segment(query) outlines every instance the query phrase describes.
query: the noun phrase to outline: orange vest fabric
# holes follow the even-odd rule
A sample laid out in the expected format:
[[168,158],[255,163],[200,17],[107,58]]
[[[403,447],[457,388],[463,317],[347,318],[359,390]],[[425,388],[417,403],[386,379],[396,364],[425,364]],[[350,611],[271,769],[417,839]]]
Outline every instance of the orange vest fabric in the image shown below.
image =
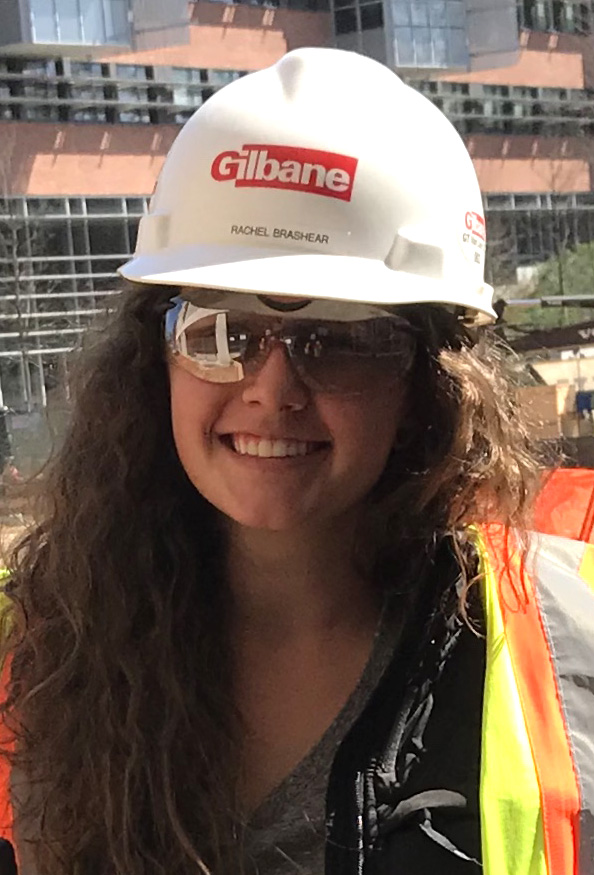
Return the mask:
[[556,535],[594,544],[594,470],[590,469],[576,468],[574,469],[558,469],[545,476],[544,483],[535,505],[534,529],[544,534]]
[[[9,760],[4,756],[0,756],[0,836],[12,842],[13,836],[13,818],[10,787],[11,769]],[[11,751],[14,747],[13,739],[0,719],[0,748]],[[5,697],[10,674],[10,661],[7,660],[0,673],[0,694]]]

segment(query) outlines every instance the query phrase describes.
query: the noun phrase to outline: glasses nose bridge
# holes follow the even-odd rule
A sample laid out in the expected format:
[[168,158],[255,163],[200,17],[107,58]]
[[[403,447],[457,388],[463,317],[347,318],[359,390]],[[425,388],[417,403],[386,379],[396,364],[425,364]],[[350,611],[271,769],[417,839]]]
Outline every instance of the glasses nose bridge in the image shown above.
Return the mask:
[[258,345],[258,349],[267,359],[271,351],[277,346],[281,346],[289,359],[292,358],[293,348],[293,339],[286,326],[280,324],[277,328],[273,329],[267,328],[260,338]]
[[293,334],[286,325],[281,325],[273,330],[268,327],[261,335],[257,347],[257,351],[252,360],[252,371],[255,375],[267,366],[270,357],[274,350],[279,349],[283,356],[284,364],[291,372],[294,378],[301,382],[304,378],[303,369],[300,365],[298,351]]
[[291,354],[291,336],[283,336],[283,327],[274,331],[267,330],[262,334],[258,343],[258,352],[252,359],[252,365],[249,371],[250,378],[246,383],[243,393],[244,400],[252,403],[256,401],[269,406],[300,410],[309,404],[309,387],[307,382],[303,380],[299,366]]

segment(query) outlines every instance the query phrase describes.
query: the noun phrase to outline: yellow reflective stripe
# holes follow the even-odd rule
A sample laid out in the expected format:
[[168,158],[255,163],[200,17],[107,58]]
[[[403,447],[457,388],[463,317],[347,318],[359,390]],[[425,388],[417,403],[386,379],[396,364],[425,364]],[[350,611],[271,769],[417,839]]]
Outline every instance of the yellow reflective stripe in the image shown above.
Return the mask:
[[7,608],[13,604],[11,600],[4,590],[4,586],[8,581],[9,574],[7,570],[3,568],[0,568],[0,618],[2,618]]
[[484,875],[547,875],[538,781],[508,647],[505,638],[495,576],[487,561],[484,546],[479,542],[484,574],[483,593],[487,625],[487,657],[483,713],[480,794],[483,869]]
[[594,591],[594,544],[586,544],[578,573],[583,580],[587,583],[590,588]]
[[[0,568],[0,648],[2,647],[10,632],[12,623],[12,613],[13,603],[2,587],[4,583],[8,579],[9,575],[6,569]],[[0,656],[0,673],[4,667],[4,659]]]

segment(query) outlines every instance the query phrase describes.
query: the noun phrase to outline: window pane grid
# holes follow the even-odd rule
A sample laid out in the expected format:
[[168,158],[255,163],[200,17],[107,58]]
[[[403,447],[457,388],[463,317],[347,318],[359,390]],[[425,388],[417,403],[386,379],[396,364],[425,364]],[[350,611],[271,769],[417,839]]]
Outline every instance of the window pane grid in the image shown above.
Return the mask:
[[519,26],[527,29],[548,32],[560,32],[584,34],[590,34],[592,30],[593,11],[590,0],[546,0],[517,0],[517,14]]
[[436,69],[461,68],[466,69],[469,61],[469,52],[467,42],[467,14],[465,4],[460,0],[387,0],[390,4],[391,13],[393,24],[394,56],[397,66],[404,68],[408,67]]

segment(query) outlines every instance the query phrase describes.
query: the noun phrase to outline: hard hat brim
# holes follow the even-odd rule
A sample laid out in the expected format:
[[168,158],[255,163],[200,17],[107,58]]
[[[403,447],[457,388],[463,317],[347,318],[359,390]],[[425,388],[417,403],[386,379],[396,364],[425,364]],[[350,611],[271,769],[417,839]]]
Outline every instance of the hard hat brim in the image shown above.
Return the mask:
[[[138,255],[119,268],[119,273],[129,281],[139,283],[212,288],[239,292],[373,304],[385,307],[419,303],[431,303],[465,308],[464,295],[458,285],[449,285],[442,280],[390,269],[382,260],[355,256],[299,252],[291,250],[203,245],[189,245],[151,255]],[[492,289],[485,283],[482,293],[485,299],[484,306],[479,308],[476,289],[469,290],[467,306],[475,315],[477,324],[493,322],[498,317],[490,305]]]

